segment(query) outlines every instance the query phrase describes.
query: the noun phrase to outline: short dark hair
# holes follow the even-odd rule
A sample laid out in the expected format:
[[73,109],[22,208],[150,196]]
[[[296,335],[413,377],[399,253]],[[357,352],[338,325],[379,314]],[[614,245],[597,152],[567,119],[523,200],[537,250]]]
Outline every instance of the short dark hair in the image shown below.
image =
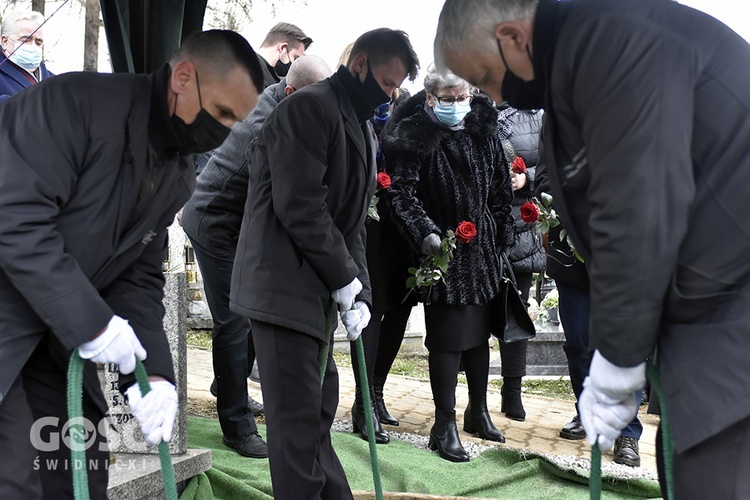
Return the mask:
[[353,58],[360,53],[366,53],[372,67],[386,62],[395,56],[401,59],[407,69],[407,74],[410,81],[415,81],[420,65],[418,57],[412,46],[407,33],[403,31],[386,28],[380,28],[363,33],[354,43],[347,64],[351,64]]
[[263,71],[257,55],[246,39],[238,33],[230,30],[222,30],[216,29],[194,33],[186,38],[170,61],[172,67],[183,60],[190,60],[197,64],[206,73],[205,77],[209,78],[223,75],[237,67],[244,69],[251,79],[259,94],[264,91],[263,76]]
[[275,45],[279,43],[303,43],[305,50],[309,47],[313,40],[309,37],[297,26],[293,24],[284,22],[279,22],[269,31],[261,44],[261,47],[265,47]]

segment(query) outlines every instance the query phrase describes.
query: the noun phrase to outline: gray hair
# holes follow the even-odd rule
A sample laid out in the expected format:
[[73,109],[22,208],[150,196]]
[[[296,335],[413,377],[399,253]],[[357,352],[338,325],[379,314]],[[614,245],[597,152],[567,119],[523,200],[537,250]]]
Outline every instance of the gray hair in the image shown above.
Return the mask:
[[3,18],[2,24],[0,28],[0,36],[8,36],[15,31],[17,24],[22,21],[32,21],[39,25],[41,25],[45,20],[44,15],[36,11],[28,10],[18,10],[12,12]]
[[332,75],[332,71],[328,64],[320,57],[312,55],[305,55],[293,61],[285,80],[287,85],[297,90],[305,86],[322,80]]
[[431,94],[435,95],[435,92],[440,89],[459,88],[465,88],[473,92],[474,87],[468,82],[448,70],[438,72],[434,64],[430,64],[427,70],[424,80],[424,86],[426,91]]
[[441,72],[445,67],[443,51],[449,48],[463,53],[468,46],[481,50],[497,50],[494,33],[495,28],[499,23],[534,17],[539,0],[446,0],[440,13],[434,46],[434,54],[437,67]]

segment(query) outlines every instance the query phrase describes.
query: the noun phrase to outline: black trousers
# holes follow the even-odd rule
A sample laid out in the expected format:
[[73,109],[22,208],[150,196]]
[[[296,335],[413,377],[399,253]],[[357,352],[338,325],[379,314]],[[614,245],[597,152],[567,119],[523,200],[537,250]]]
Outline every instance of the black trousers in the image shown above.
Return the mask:
[[[368,380],[370,387],[373,387],[375,376],[386,378],[394,361],[398,354],[402,342],[409,317],[412,309],[412,305],[407,305],[398,309],[386,312],[372,311],[371,320],[361,334],[364,349]],[[351,356],[355,379],[358,386],[360,386],[359,360],[356,354],[355,342],[351,342]]]
[[209,251],[191,239],[197,261],[201,271],[207,302],[211,311],[213,321],[212,342],[212,354],[214,373],[217,380],[217,411],[221,428],[224,435],[232,439],[256,432],[257,428],[254,417],[248,409],[247,377],[255,356],[255,351],[250,333],[250,323],[248,319],[230,310],[229,299],[234,254],[222,255]]
[[318,357],[321,344],[317,339],[294,330],[259,321],[253,321],[252,334],[255,346],[259,372],[263,381],[262,390],[267,422],[267,440],[274,498],[283,500],[322,499],[349,499],[353,498],[345,473],[332,446],[330,431],[338,404],[339,392],[339,378],[330,347],[324,382],[321,388]]
[[[750,498],[750,424],[750,418],[746,418],[682,453],[674,453],[673,464],[674,498],[681,500],[701,500],[705,499],[742,500]],[[667,500],[666,480],[664,472],[664,464],[662,440],[662,428],[660,423],[656,436],[657,464],[662,495]]]
[[[43,340],[34,352],[0,405],[0,487],[0,498],[4,500],[73,499],[72,467],[71,452],[67,444],[70,438],[67,411],[67,367],[50,354],[47,341]],[[108,481],[109,454],[105,432],[108,426],[101,408],[84,391],[83,402],[83,412],[85,427],[86,465],[91,499],[105,499]]]
[[[566,285],[562,283],[557,283],[559,295],[559,313],[565,336],[563,347],[568,363],[571,383],[577,402],[583,390],[583,384],[588,373],[593,353],[589,349],[588,345],[589,337],[589,323],[591,303],[589,290]],[[621,436],[639,439],[642,435],[643,427],[636,413],[633,419],[621,432]],[[639,402],[643,393],[640,389],[637,394]]]

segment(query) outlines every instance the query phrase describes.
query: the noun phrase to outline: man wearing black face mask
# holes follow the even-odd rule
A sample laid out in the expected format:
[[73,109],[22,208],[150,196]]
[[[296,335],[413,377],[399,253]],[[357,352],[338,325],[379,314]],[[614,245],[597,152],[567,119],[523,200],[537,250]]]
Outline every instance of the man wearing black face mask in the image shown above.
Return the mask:
[[[234,123],[245,118],[255,105],[262,87],[262,71],[248,42],[237,33],[215,29],[188,37],[169,63],[151,75],[70,73],[40,82],[0,105],[0,129],[15,131],[0,135],[0,236],[0,296],[0,463],[0,498],[73,498],[71,467],[56,466],[69,460],[69,448],[48,449],[49,433],[61,431],[50,426],[40,434],[34,432],[36,418],[49,417],[66,423],[66,369],[73,349],[93,363],[85,363],[83,415],[97,426],[107,411],[93,362],[119,364],[121,389],[129,395],[132,412],[152,444],[170,440],[177,402],[171,356],[163,327],[163,261],[167,251],[167,228],[194,188],[194,170],[186,154],[219,146]],[[106,436],[99,435],[86,456],[92,498],[106,498],[107,470]],[[152,391],[143,397],[132,381],[135,357],[142,359],[151,378]]]
[[258,434],[253,415],[258,404],[249,397],[247,385],[248,369],[255,357],[248,319],[229,310],[229,296],[233,262],[248,190],[248,162],[259,131],[265,119],[282,100],[295,91],[330,76],[332,71],[322,59],[315,56],[306,56],[294,62],[288,75],[278,84],[268,87],[261,95],[255,109],[244,121],[236,125],[223,145],[217,149],[196,181],[196,190],[183,209],[181,225],[190,239],[202,274],[205,293],[213,321],[212,340],[212,354],[215,379],[210,390],[217,396],[217,411],[222,431],[223,442],[245,456],[267,458],[267,446]]
[[313,41],[300,28],[293,24],[281,22],[272,27],[269,31],[257,51],[258,57],[263,69],[265,87],[279,82],[287,73],[292,62],[303,55]]
[[[514,106],[526,98],[545,101],[544,143],[549,182],[556,209],[578,251],[582,252],[590,282],[589,348],[594,352],[577,406],[589,441],[607,450],[638,409],[636,391],[645,383],[645,359],[658,347],[658,367],[664,392],[660,404],[668,415],[676,452],[671,458],[674,475],[674,498],[747,498],[750,494],[750,384],[750,326],[750,219],[744,216],[750,173],[747,144],[750,139],[750,45],[718,20],[673,1],[663,0],[447,0],[441,14],[435,45],[436,59],[497,97],[501,94]],[[525,83],[512,86],[504,81],[511,71]],[[504,56],[497,55],[498,40]]]
[[[267,34],[256,53],[257,58],[260,64],[263,74],[263,87],[266,88],[279,82],[287,73],[292,62],[303,55],[312,42],[311,38],[306,35],[300,28],[293,24],[281,22],[275,25]],[[195,155],[194,160],[196,174],[200,174],[212,155],[213,150],[205,150],[205,152]]]
[[405,32],[383,28],[366,33],[355,41],[347,66],[341,66],[333,76],[299,90],[281,102],[268,116],[259,134],[251,162],[248,197],[233,268],[230,309],[252,319],[252,334],[260,373],[267,423],[267,437],[273,489],[275,498],[353,498],[343,470],[330,443],[330,431],[338,401],[338,376],[330,348],[323,386],[318,358],[326,338],[326,311],[337,303],[350,340],[355,340],[369,320],[369,280],[365,262],[364,223],[369,201],[375,189],[375,157],[377,145],[369,120],[377,106],[387,101],[407,76],[415,79],[419,62]]

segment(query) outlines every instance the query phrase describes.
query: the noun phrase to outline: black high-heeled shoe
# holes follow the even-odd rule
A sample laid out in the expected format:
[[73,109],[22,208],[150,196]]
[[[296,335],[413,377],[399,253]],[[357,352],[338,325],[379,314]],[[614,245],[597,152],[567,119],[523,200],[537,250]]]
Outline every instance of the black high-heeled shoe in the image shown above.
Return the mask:
[[474,403],[470,402],[465,411],[464,416],[464,431],[468,433],[476,435],[482,439],[504,443],[506,440],[502,432],[496,428],[491,419],[487,409],[485,401],[479,401]]
[[449,411],[436,409],[435,416],[436,416],[435,423],[431,430],[428,445],[431,450],[436,450],[441,458],[454,462],[467,462],[471,459],[463,447],[459,438],[455,417],[455,411]]

